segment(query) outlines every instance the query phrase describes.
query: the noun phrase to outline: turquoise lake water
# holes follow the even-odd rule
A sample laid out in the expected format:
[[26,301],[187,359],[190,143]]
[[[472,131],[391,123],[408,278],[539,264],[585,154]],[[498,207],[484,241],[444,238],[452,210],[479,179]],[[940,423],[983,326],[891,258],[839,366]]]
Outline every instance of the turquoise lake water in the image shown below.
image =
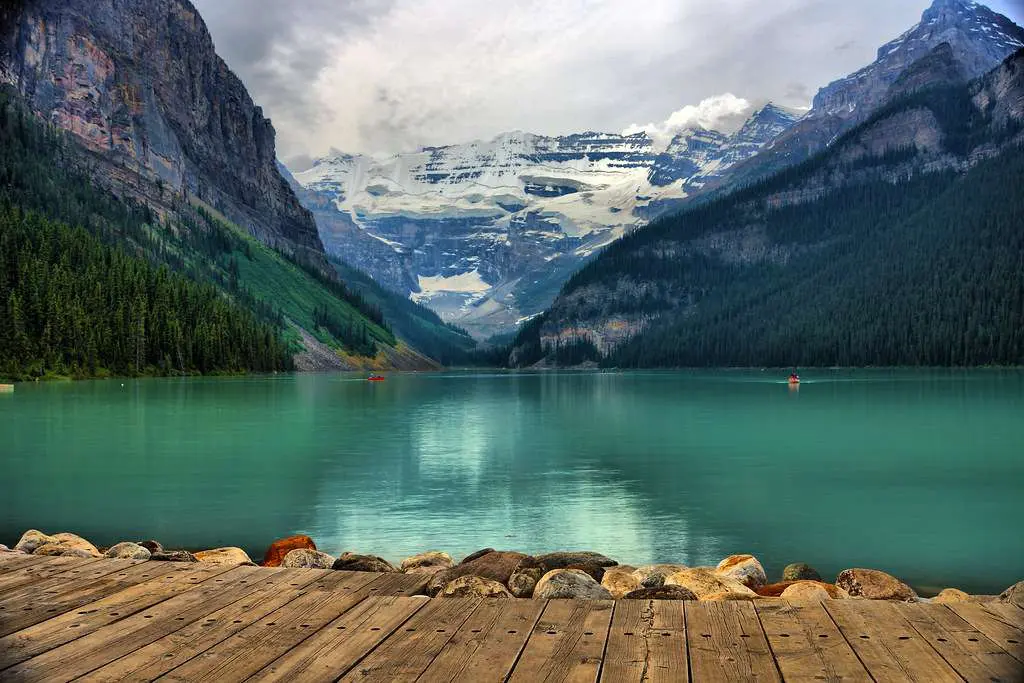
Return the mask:
[[905,371],[807,372],[798,392],[785,385],[783,372],[724,371],[597,374],[399,374],[380,384],[348,375],[308,375],[214,379],[160,379],[19,385],[13,395],[0,394],[0,455],[4,473],[0,507],[0,543],[13,544],[25,528],[76,532],[103,546],[125,539],[156,538],[169,547],[242,546],[258,561],[269,541],[295,532],[308,533],[326,552],[363,551],[394,560],[427,549],[443,549],[457,557],[487,546],[536,553],[560,549],[596,549],[624,563],[674,562],[709,565],[732,553],[754,552],[774,577],[787,562],[807,561],[829,578],[850,565],[885,569],[924,589],[957,586],[974,592],[997,592],[1024,576],[1024,371]]

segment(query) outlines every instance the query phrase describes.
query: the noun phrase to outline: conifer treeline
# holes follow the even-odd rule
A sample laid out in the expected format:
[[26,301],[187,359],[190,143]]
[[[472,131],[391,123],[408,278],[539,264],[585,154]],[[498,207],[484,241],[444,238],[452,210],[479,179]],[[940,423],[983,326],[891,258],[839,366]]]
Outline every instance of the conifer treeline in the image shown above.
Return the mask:
[[213,285],[202,285],[103,243],[80,228],[74,229],[7,205],[0,212],[0,375],[25,379],[51,374],[77,376],[228,372],[248,370],[267,371],[290,369],[290,358],[273,327],[257,321],[251,313],[229,302]]

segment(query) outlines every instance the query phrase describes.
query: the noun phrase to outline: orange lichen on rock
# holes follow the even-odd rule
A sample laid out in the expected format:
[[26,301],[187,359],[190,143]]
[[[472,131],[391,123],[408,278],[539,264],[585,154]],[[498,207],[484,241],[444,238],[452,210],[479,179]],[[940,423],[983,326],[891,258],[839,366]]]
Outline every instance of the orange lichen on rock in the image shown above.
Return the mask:
[[300,549],[304,549],[317,550],[316,546],[313,540],[309,536],[300,534],[281,539],[273,542],[266,552],[261,566],[270,567],[276,567],[281,565],[285,556],[293,550]]

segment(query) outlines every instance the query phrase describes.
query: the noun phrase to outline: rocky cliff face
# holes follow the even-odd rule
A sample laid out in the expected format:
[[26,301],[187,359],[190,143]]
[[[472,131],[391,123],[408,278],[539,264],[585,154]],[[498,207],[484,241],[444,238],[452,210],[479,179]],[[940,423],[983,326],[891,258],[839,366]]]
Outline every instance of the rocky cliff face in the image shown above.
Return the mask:
[[821,89],[814,99],[811,111],[797,124],[781,135],[771,147],[746,162],[736,165],[732,174],[717,185],[718,189],[734,187],[800,162],[828,147],[844,132],[863,122],[894,96],[931,82],[941,73],[947,82],[957,77],[964,83],[988,72],[1024,45],[1024,29],[984,5],[966,0],[936,0],[923,14],[920,22],[902,35],[879,48],[876,61],[860,70]]
[[296,190],[305,206],[314,212],[326,249],[373,276],[380,283],[434,309],[445,318],[481,335],[508,331],[522,319],[543,310],[572,272],[595,252],[648,220],[670,202],[678,201],[722,175],[737,162],[749,158],[797,120],[796,115],[769,104],[755,112],[743,128],[731,135],[701,128],[682,131],[662,150],[644,133],[628,135],[589,132],[551,138],[519,132],[502,134],[493,140],[425,149],[384,159],[340,153],[317,161],[311,169],[295,174]]
[[217,53],[202,18],[187,0],[24,0],[5,6],[0,39],[0,81],[16,87],[40,116],[75,135],[86,147],[98,155],[97,177],[120,192],[170,206],[172,197],[206,204],[245,228],[262,241],[328,272],[315,223],[276,168],[275,129]]

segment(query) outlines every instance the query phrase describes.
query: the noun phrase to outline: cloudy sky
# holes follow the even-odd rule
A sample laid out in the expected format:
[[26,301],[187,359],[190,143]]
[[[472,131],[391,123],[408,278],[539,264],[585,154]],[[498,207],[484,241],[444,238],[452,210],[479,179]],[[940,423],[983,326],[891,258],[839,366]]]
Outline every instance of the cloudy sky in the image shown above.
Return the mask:
[[[807,106],[817,88],[874,60],[877,48],[917,22],[928,0],[450,0],[193,0],[207,21],[218,50],[275,122],[281,158],[302,166],[301,157],[326,154],[331,147],[348,152],[393,152],[491,137],[511,129],[552,135],[585,130],[617,131],[671,127],[683,121],[726,122],[746,104],[772,100],[791,107]],[[989,5],[1020,23],[1024,20],[1024,0],[992,0]]]

